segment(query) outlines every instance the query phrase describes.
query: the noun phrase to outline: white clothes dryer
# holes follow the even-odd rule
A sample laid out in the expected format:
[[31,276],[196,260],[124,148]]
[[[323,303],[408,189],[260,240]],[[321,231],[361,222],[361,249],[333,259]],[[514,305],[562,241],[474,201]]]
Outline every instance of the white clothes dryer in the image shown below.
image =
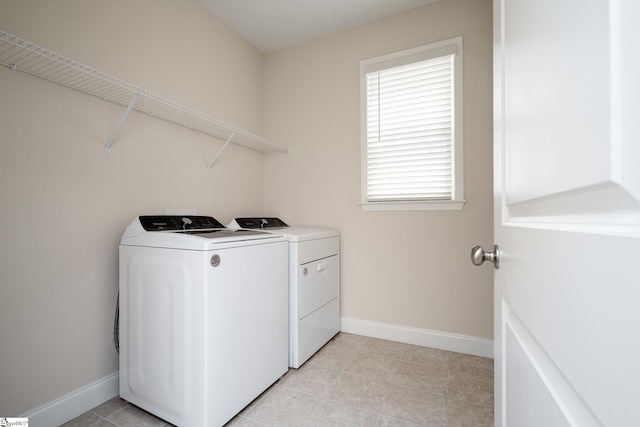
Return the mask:
[[120,280],[120,397],[177,426],[222,426],[288,371],[288,244],[284,237],[257,232],[228,230],[212,217],[192,216],[139,216],[127,227],[119,246]]
[[231,229],[244,229],[259,230],[284,236],[289,241],[289,366],[297,369],[339,332],[341,324],[340,315],[340,238],[339,231],[325,228],[289,226],[278,218],[268,217],[235,218],[227,227]]

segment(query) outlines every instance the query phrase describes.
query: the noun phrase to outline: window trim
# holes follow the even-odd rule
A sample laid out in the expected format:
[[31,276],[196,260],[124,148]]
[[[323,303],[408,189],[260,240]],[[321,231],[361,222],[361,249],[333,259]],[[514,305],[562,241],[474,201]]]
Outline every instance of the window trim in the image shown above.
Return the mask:
[[[360,206],[364,211],[415,210],[461,210],[465,203],[464,195],[463,140],[463,54],[462,37],[457,37],[414,48],[361,61],[360,66],[361,160],[361,197]],[[452,127],[452,198],[445,200],[405,200],[371,201],[367,200],[367,84],[367,73],[435,58],[453,53],[454,67],[453,85],[454,89],[453,101],[454,105],[454,123]]]

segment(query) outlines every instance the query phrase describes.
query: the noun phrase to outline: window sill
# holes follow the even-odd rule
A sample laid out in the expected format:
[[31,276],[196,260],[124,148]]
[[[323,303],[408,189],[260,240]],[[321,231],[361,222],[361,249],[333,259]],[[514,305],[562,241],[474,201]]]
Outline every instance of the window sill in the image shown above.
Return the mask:
[[394,202],[362,202],[360,205],[363,211],[405,211],[428,210],[462,210],[466,201],[457,201],[443,200],[441,201],[416,201]]

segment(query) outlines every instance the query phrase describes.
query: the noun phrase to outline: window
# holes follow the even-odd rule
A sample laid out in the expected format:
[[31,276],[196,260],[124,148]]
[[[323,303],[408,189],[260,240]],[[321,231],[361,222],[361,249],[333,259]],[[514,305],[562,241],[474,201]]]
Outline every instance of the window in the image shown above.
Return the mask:
[[461,37],[361,62],[362,158],[362,208],[368,210],[462,209],[464,203],[462,155],[462,39]]

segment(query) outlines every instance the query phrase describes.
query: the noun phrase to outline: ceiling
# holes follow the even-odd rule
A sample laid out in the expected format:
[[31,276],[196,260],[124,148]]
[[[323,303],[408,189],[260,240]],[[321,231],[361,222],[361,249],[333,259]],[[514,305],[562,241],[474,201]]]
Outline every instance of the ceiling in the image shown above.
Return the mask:
[[433,3],[438,0],[200,0],[211,10],[259,50],[266,53],[369,22],[393,15],[428,4]]

